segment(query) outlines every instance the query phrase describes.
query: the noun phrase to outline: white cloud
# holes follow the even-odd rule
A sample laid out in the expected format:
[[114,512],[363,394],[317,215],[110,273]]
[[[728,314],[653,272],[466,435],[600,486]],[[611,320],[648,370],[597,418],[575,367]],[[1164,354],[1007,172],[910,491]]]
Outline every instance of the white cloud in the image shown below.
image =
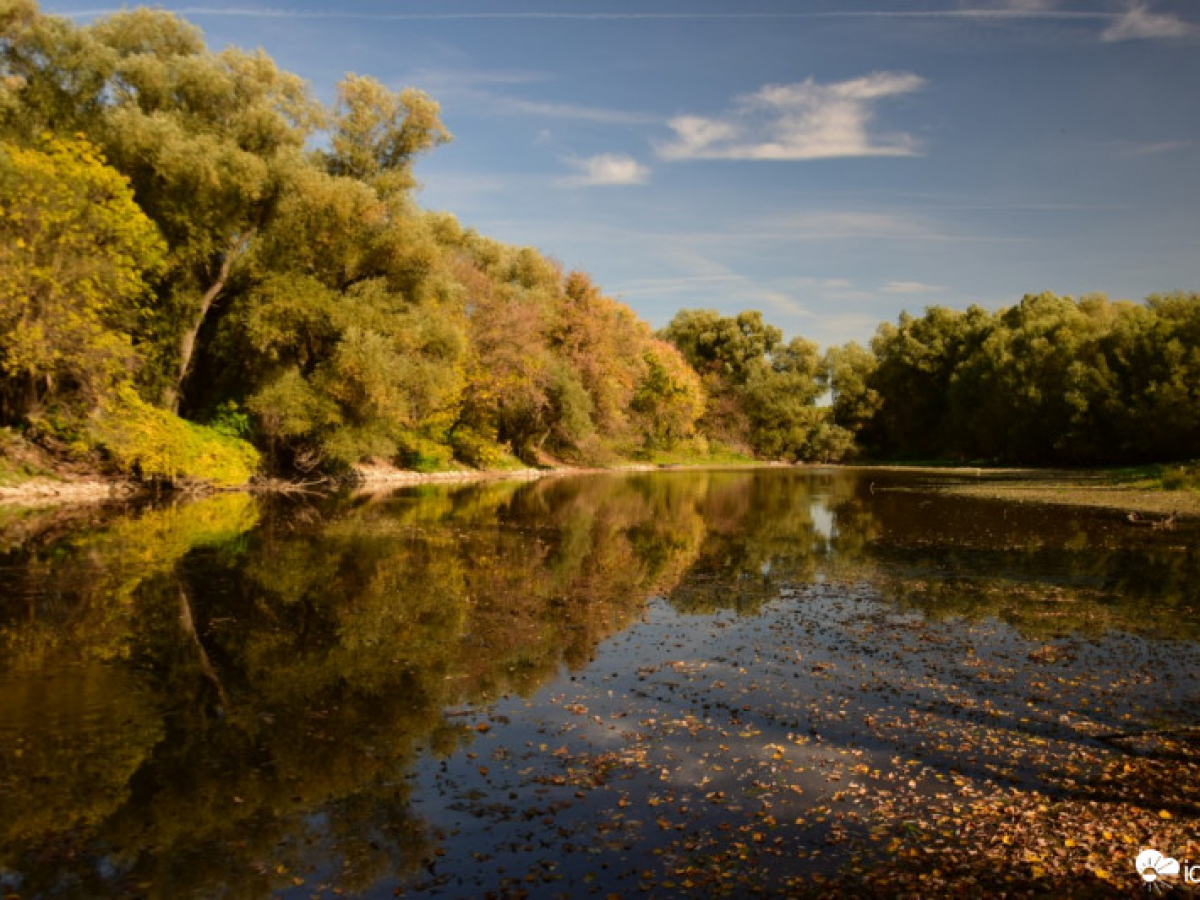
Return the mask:
[[650,169],[630,156],[619,154],[601,154],[590,158],[569,160],[570,164],[580,171],[579,175],[564,179],[562,183],[572,186],[617,186],[645,184],[649,179]]
[[894,280],[889,282],[880,290],[884,293],[893,294],[922,294],[939,292],[945,289],[940,287],[912,281],[900,281]]
[[1168,39],[1189,37],[1196,33],[1195,26],[1172,15],[1152,12],[1143,3],[1133,2],[1128,10],[1102,33],[1102,41],[1113,42],[1136,39]]
[[679,116],[667,123],[676,134],[673,142],[658,145],[659,155],[665,159],[805,160],[827,158],[873,156],[911,156],[920,153],[916,140],[906,134],[876,135],[868,132],[876,101],[916,91],[925,81],[915,74],[881,72],[842,82],[821,85],[810,78],[800,83],[766,86],[755,93],[738,98],[733,110],[721,117]]

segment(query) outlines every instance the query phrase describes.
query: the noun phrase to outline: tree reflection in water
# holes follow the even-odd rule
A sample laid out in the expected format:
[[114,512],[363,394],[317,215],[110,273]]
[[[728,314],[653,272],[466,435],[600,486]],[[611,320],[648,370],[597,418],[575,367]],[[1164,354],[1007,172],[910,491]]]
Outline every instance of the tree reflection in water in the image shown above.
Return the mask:
[[1186,535],[1130,531],[1118,518],[946,497],[917,488],[910,478],[787,469],[630,474],[404,489],[390,494],[286,499],[233,494],[121,513],[86,530],[27,537],[3,553],[0,588],[0,884],[23,896],[261,896],[295,887],[361,892],[423,870],[437,855],[439,836],[412,809],[412,770],[420,757],[452,755],[475,736],[478,724],[450,712],[526,696],[587,665],[603,641],[640,620],[650,597],[664,597],[678,613],[699,617],[727,611],[751,616],[798,585],[869,586],[881,600],[928,617],[1006,621],[1032,641],[1112,629],[1195,640],[1199,550]]

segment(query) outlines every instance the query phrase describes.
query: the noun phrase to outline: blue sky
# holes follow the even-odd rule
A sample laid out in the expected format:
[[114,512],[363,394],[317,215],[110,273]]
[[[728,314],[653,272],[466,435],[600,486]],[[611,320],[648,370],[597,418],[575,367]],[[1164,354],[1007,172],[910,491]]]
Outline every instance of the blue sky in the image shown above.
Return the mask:
[[[1004,0],[901,2],[890,0],[589,0],[348,0],[212,0],[213,6],[165,2],[204,29],[211,46],[261,47],[328,99],[345,71],[369,74],[394,87],[417,86],[437,98],[454,140],[419,163],[423,205],[452,212],[466,225],[504,241],[537,247],[570,268],[581,268],[657,327],[682,308],[757,309],[786,332],[828,344],[868,340],[879,322],[932,305],[1001,307],[1042,289],[1076,296],[1097,291],[1132,299],[1171,289],[1200,290],[1200,0]],[[94,2],[43,0],[42,10],[86,19],[101,11]]]

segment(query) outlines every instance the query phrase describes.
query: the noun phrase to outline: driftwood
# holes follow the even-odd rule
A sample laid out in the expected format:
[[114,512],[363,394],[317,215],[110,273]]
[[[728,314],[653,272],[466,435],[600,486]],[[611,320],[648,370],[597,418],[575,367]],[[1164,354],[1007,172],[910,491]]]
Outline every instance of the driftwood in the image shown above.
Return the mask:
[[1172,511],[1170,514],[1162,518],[1144,518],[1136,512],[1129,512],[1126,517],[1129,524],[1137,526],[1143,526],[1161,530],[1173,528],[1178,516],[1177,511]]

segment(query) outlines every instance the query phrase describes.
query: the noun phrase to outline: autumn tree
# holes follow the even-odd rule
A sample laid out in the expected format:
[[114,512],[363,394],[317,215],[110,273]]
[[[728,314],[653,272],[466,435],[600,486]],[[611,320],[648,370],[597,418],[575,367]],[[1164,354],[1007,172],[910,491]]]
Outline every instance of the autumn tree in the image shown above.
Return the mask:
[[108,165],[95,147],[85,141],[48,138],[34,148],[0,144],[0,374],[0,418],[9,423],[17,422],[46,402],[62,402],[87,412],[133,376],[140,362],[140,350],[132,340],[146,318],[155,315],[148,281],[163,260],[164,246],[156,228],[138,208],[127,180]]
[[675,347],[665,341],[655,340],[645,352],[643,358],[646,369],[631,398],[630,409],[637,415],[645,446],[649,449],[669,449],[680,441],[693,436],[697,422],[705,409],[705,395],[700,379]]

